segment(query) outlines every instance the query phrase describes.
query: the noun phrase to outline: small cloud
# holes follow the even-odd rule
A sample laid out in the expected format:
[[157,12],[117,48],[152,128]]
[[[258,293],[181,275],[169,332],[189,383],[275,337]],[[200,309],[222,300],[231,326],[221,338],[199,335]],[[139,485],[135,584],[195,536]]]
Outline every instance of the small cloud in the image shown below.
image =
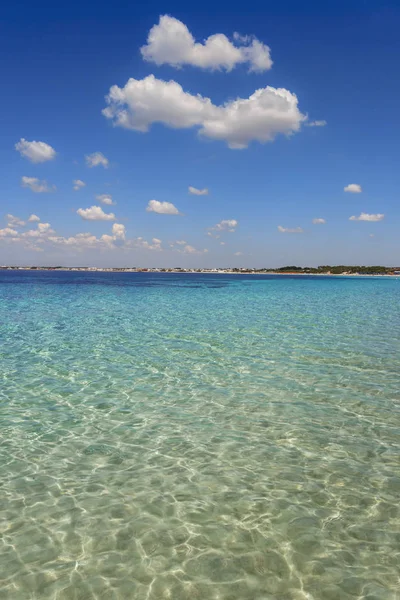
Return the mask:
[[224,246],[222,245],[226,245],[227,244],[223,241],[221,241],[220,244],[220,245]]
[[370,238],[374,238],[375,236],[376,235],[372,233],[370,234],[369,235]]
[[112,233],[115,239],[125,240],[125,226],[122,224],[114,223],[112,227]]
[[11,237],[16,237],[19,235],[17,231],[14,229],[7,227],[6,228],[0,229],[0,238]]
[[41,233],[45,233],[50,231],[51,229],[51,225],[48,223],[40,223],[39,221],[37,228],[38,226],[38,231]]
[[278,226],[278,231],[282,233],[304,233],[304,231],[301,227],[293,228],[285,228],[281,226]]
[[327,121],[325,120],[313,120],[315,121],[306,122],[305,125],[309,127],[323,127],[327,125]]
[[209,193],[209,192],[208,188],[200,189],[198,189],[192,186],[190,186],[189,185],[188,190],[190,194],[199,196],[208,195]]
[[372,214],[364,213],[363,212],[358,216],[351,216],[348,220],[355,221],[359,221],[376,222],[381,221],[383,220],[385,215],[380,213],[376,214]]
[[102,195],[97,195],[96,198],[97,200],[106,205],[114,205],[117,203],[115,202],[114,202],[111,195],[109,194],[100,194]]
[[11,214],[7,214],[6,217],[8,225],[6,225],[10,228],[22,227],[25,225],[25,221],[21,220],[20,218],[15,216]]
[[138,237],[133,239],[128,240],[124,247],[129,248],[140,248],[145,250],[160,251],[164,251],[161,245],[162,241],[156,237],[152,239],[151,243],[146,240],[142,237]]
[[100,220],[104,221],[115,220],[115,216],[114,213],[104,213],[103,209],[99,206],[93,206],[86,209],[80,208],[76,211],[78,215],[82,217],[85,220]]
[[237,252],[236,253],[235,251],[234,256],[239,256],[243,255],[243,253],[239,251]]
[[21,156],[25,157],[33,163],[40,163],[48,161],[54,159],[57,153],[51,146],[44,142],[38,141],[33,141],[29,142],[22,137],[19,142],[15,144],[15,149],[19,152]]
[[93,153],[85,156],[86,163],[89,168],[95,167],[99,165],[105,167],[103,168],[108,168],[109,164],[109,160],[105,157],[103,153],[99,152],[95,152]]
[[21,186],[28,188],[35,193],[45,193],[55,191],[57,187],[53,186],[49,187],[45,180],[39,180],[38,178],[32,177],[23,176],[21,179]]
[[186,245],[183,249],[183,253],[190,254],[200,254],[205,253],[209,250],[206,249],[202,250],[199,250],[194,247],[190,245]]
[[75,179],[77,180],[73,180],[73,187],[74,191],[77,191],[86,186],[86,183],[79,179]]
[[167,202],[162,202],[155,200],[150,200],[146,209],[147,212],[154,212],[160,214],[179,215],[181,214],[174,204]]
[[354,184],[350,184],[344,187],[344,191],[346,192],[353,193],[360,193],[362,192],[362,188],[361,185],[352,183]]
[[28,220],[30,222],[39,222],[40,220],[40,219],[37,215],[33,214],[31,214]]
[[[236,229],[238,225],[238,221],[234,219],[228,219],[226,220],[222,220],[214,226],[210,228],[210,231],[217,231],[219,232],[224,231],[235,232]],[[209,231],[208,235],[212,235]]]
[[187,241],[183,240],[178,240],[173,244],[180,245],[186,245],[187,243]]
[[316,218],[312,220],[312,223],[315,224],[325,224],[326,222],[327,221],[323,218]]

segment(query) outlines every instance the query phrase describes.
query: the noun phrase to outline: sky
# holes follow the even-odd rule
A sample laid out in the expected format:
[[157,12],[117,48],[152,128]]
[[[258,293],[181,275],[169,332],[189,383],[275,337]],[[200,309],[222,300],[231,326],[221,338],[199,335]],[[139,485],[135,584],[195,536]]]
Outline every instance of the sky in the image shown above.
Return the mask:
[[285,2],[254,2],[248,11],[241,3],[207,1],[195,6],[179,1],[137,3],[117,1],[92,5],[72,1],[67,4],[14,2],[4,9],[0,26],[0,70],[3,86],[0,98],[0,158],[1,162],[0,265],[34,265],[142,267],[271,267],[287,265],[360,264],[400,265],[399,139],[400,135],[399,103],[400,5],[393,1]]

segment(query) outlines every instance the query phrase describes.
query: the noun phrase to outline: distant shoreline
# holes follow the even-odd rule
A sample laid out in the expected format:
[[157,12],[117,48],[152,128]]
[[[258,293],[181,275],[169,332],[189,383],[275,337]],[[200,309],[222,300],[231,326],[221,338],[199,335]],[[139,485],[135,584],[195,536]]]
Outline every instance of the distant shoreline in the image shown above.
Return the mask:
[[318,273],[314,273],[294,271],[258,271],[250,269],[237,270],[221,269],[172,269],[142,268],[94,267],[33,267],[25,266],[21,267],[7,266],[0,266],[0,271],[28,271],[71,272],[94,273],[98,272],[103,273],[148,273],[155,274],[159,273],[166,274],[199,274],[222,275],[226,274],[235,275],[272,275],[277,276],[338,277],[385,277],[389,278],[394,277],[399,277],[400,273],[396,268],[393,272],[383,273],[350,273],[346,272],[340,273],[322,272]]

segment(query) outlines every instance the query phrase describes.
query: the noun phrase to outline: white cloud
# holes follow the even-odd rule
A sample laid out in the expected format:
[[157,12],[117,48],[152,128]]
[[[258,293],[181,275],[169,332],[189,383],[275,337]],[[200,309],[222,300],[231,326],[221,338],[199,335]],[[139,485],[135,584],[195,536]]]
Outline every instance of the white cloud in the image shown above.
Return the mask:
[[175,244],[180,245],[185,245],[188,243],[184,240],[177,240],[175,243]]
[[15,216],[11,214],[7,214],[6,217],[7,221],[7,225],[9,228],[22,227],[25,225],[25,221],[21,220],[20,218]]
[[222,220],[213,227],[212,226],[211,230],[220,231],[228,231],[233,233],[237,227],[238,225],[238,221],[234,219],[229,219],[225,220]]
[[38,141],[33,141],[29,142],[22,137],[19,142],[15,144],[15,148],[21,155],[29,160],[33,163],[40,163],[48,161],[54,159],[56,155],[56,151],[51,146],[44,142]]
[[23,176],[21,179],[21,183],[22,187],[25,187],[36,193],[45,193],[55,191],[56,187],[54,186],[49,187],[45,180],[39,180],[38,178],[32,177]]
[[107,234],[103,234],[100,239],[100,242],[103,242],[107,247],[111,248],[115,248],[114,243],[115,240],[117,239],[116,236],[111,235]]
[[326,222],[327,221],[323,218],[314,218],[312,221],[313,224],[325,224]]
[[105,235],[98,239],[95,235],[87,232],[85,233],[79,233],[74,236],[71,236],[67,238],[60,236],[51,236],[47,240],[56,245],[70,246],[78,250],[81,250],[86,248],[101,247],[110,246],[109,238],[113,237]]
[[48,232],[51,228],[51,225],[48,223],[41,223],[39,222],[37,227],[38,227],[39,232],[42,233]]
[[234,255],[237,256],[241,256],[243,253],[239,251],[240,252],[235,252]]
[[101,220],[105,221],[110,220],[115,220],[116,216],[112,213],[105,213],[101,207],[97,206],[92,206],[86,209],[80,208],[76,211],[79,216],[86,220]]
[[361,185],[352,183],[354,184],[350,184],[344,187],[344,191],[346,192],[355,193],[361,193],[362,191]]
[[112,120],[114,125],[147,133],[152,123],[162,123],[168,127],[180,129],[198,127],[201,135],[216,140],[224,141],[232,149],[245,149],[252,140],[264,143],[273,141],[278,134],[289,135],[298,131],[306,117],[298,110],[298,101],[296,95],[283,88],[275,88],[268,86],[257,90],[247,99],[238,98],[227,102],[223,105],[214,105],[209,98],[185,92],[177,82],[156,79],[153,74],[141,80],[129,79],[124,88],[113,85],[106,99],[108,106],[102,111],[104,116]]
[[77,191],[86,186],[86,183],[79,179],[75,179],[77,180],[73,180],[73,187],[74,191]]
[[176,207],[172,203],[168,202],[162,202],[155,200],[150,200],[146,209],[147,212],[154,212],[160,214],[179,215],[181,214]]
[[41,242],[45,239],[50,235],[55,234],[55,231],[51,227],[50,223],[43,223],[39,222],[36,229],[29,230],[21,234],[21,238],[36,238],[37,243]]
[[226,245],[227,244],[223,241],[221,241],[220,244],[220,245],[224,246],[222,245]]
[[369,237],[373,238],[374,236],[375,238],[375,235],[371,233],[370,235],[369,233]]
[[95,167],[100,165],[104,167],[104,168],[108,168],[109,164],[109,160],[105,157],[103,153],[99,152],[95,152],[93,153],[85,156],[86,163],[89,168]]
[[116,204],[113,200],[111,195],[109,194],[100,194],[102,195],[97,195],[96,198],[97,200],[106,205],[114,205]]
[[285,228],[281,226],[278,226],[278,231],[282,233],[303,233],[304,231],[301,227],[293,228]]
[[31,214],[28,220],[30,222],[39,222],[40,220],[40,219],[37,215],[33,214]]
[[315,121],[305,122],[306,126],[311,127],[323,127],[327,125],[327,121],[325,120],[313,120]]
[[19,235],[18,232],[14,229],[7,227],[6,228],[0,229],[0,238],[2,238],[10,236],[15,237]]
[[117,239],[124,240],[126,231],[125,230],[125,226],[122,224],[114,223],[112,227],[112,233],[115,239]]
[[193,195],[203,196],[204,195],[208,195],[209,191],[207,188],[202,189],[198,189],[194,187],[190,186],[188,188],[189,193]]
[[180,250],[178,251],[186,254],[200,254],[208,252],[208,250],[207,249],[199,250],[192,246],[188,244],[184,246],[183,250]]
[[249,63],[251,71],[261,72],[270,69],[273,65],[270,54],[270,48],[252,36],[246,36],[234,35],[235,45],[222,33],[209,36],[203,43],[196,43],[194,38],[185,24],[175,18],[165,15],[160,17],[159,23],[151,28],[146,44],[141,49],[141,53],[145,61],[157,63],[157,65],[168,64],[175,67],[179,67],[186,64],[206,69],[231,71],[237,65],[243,63]]
[[141,237],[137,237],[128,241],[126,244],[126,248],[140,248],[146,250],[162,251],[163,250],[161,246],[161,240],[157,238],[153,238],[151,243]]
[[363,212],[358,216],[351,216],[348,220],[355,221],[359,221],[376,222],[381,221],[383,220],[385,215],[380,213],[376,214],[372,214],[364,213]]

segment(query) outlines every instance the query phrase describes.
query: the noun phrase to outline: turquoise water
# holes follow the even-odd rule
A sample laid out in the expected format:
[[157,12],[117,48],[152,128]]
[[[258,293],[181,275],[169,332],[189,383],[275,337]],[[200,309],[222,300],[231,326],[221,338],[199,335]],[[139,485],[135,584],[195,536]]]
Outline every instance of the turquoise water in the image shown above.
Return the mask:
[[109,274],[5,272],[0,273],[1,362],[0,415],[0,599],[109,600],[237,600],[375,600],[400,598],[400,279],[147,274]]

